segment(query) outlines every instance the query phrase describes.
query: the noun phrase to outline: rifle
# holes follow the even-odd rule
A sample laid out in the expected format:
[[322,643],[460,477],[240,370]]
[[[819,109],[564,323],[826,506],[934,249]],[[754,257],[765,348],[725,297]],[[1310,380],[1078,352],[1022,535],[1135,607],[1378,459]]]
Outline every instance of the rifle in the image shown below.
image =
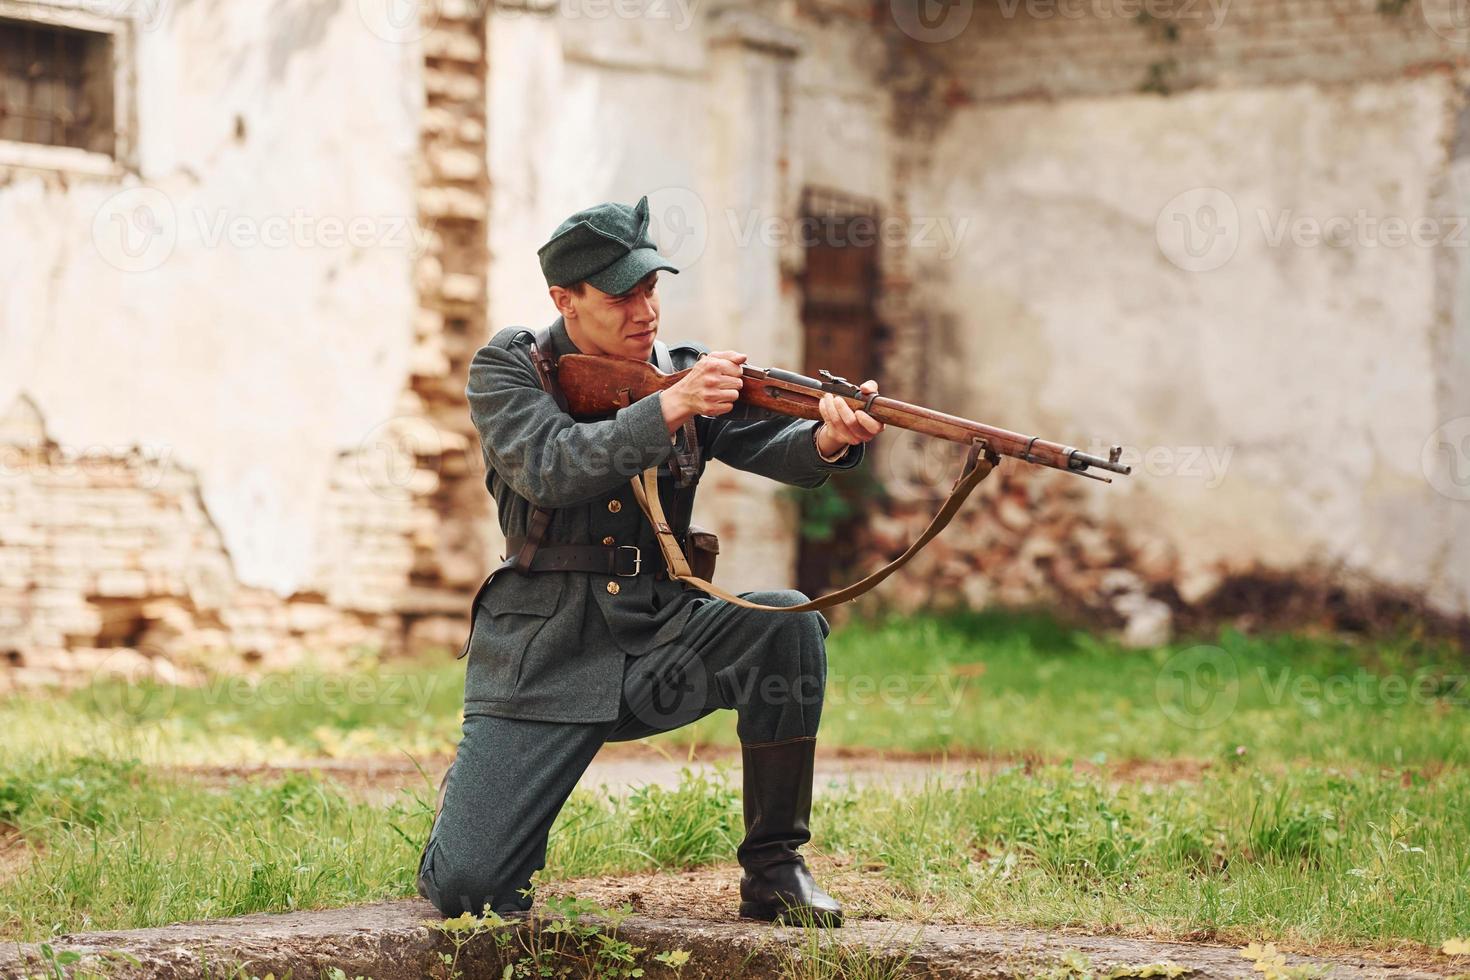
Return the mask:
[[[845,379],[820,370],[822,381],[784,370],[754,367],[743,365],[744,384],[736,402],[754,415],[780,415],[816,420],[821,418],[818,403],[825,392],[839,395],[851,408],[864,410],[881,423],[970,446],[978,444],[992,453],[1110,483],[1111,478],[1089,472],[1094,468],[1128,476],[1132,468],[1120,462],[1121,446],[1112,447],[1106,459],[1079,449],[948,414],[881,395],[867,393]],[[680,381],[688,372],[663,373],[650,363],[634,359],[570,353],[558,359],[556,371],[573,417],[600,417]]]
[[[766,611],[793,613],[824,609],[864,594],[905,564],[948,524],[970,493],[1005,456],[1111,483],[1111,479],[1087,471],[1096,468],[1127,476],[1131,467],[1120,463],[1121,447],[1112,447],[1106,459],[1076,449],[864,391],[847,380],[821,370],[822,381],[778,369],[764,369],[742,365],[744,384],[735,404],[745,418],[783,416],[820,420],[819,401],[826,392],[840,396],[854,409],[862,409],[881,422],[969,446],[964,466],[943,506],[920,535],[902,555],[856,583],[807,602],[791,606],[765,606],[739,597],[695,575],[665,516],[659,499],[656,467],[631,480],[634,497],[653,528],[670,576],[735,605]],[[689,372],[664,373],[646,361],[608,356],[568,354],[537,367],[553,375],[566,400],[566,411],[575,418],[600,418],[676,383]]]

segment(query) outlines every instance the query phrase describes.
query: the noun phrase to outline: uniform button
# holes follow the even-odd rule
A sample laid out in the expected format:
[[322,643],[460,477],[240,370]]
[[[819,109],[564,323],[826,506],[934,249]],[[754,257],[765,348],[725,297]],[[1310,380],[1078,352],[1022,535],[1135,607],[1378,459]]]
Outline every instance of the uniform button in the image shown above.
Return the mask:
[[621,501],[614,499],[607,504],[609,512],[614,513],[618,513],[621,511],[622,507]]
[[609,581],[606,586],[606,589],[609,594],[616,595],[620,593],[620,585],[614,581]]
[[615,543],[615,538],[612,536],[607,536],[602,539],[602,544],[605,546],[613,546]]

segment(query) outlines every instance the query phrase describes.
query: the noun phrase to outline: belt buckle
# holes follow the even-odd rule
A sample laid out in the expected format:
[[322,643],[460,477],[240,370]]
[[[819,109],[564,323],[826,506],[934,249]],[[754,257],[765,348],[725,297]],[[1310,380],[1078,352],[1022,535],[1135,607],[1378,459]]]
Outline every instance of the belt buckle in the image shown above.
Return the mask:
[[[641,549],[636,546],[624,546],[617,547],[616,552],[632,551],[633,555],[633,570],[629,572],[615,571],[614,574],[620,577],[630,577],[638,575],[641,570]],[[617,563],[615,559],[615,568],[617,567]]]

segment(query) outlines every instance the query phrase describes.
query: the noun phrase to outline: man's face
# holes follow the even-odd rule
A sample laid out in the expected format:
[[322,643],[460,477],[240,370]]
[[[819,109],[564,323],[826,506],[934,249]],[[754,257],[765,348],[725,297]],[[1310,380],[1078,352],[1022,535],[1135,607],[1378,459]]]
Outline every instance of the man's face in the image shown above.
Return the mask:
[[611,295],[585,283],[580,295],[563,287],[551,287],[552,298],[564,318],[569,335],[578,348],[585,353],[609,355],[645,360],[649,358],[658,329],[659,301],[657,290],[658,271],[654,271],[623,295]]

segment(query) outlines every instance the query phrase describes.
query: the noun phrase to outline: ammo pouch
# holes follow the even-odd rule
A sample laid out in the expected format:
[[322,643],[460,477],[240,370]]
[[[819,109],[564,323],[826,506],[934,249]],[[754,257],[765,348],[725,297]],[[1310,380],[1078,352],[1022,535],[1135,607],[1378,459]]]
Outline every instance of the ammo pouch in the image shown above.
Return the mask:
[[714,576],[719,547],[718,537],[715,533],[697,525],[691,524],[687,532],[685,554],[694,575],[710,582]]

